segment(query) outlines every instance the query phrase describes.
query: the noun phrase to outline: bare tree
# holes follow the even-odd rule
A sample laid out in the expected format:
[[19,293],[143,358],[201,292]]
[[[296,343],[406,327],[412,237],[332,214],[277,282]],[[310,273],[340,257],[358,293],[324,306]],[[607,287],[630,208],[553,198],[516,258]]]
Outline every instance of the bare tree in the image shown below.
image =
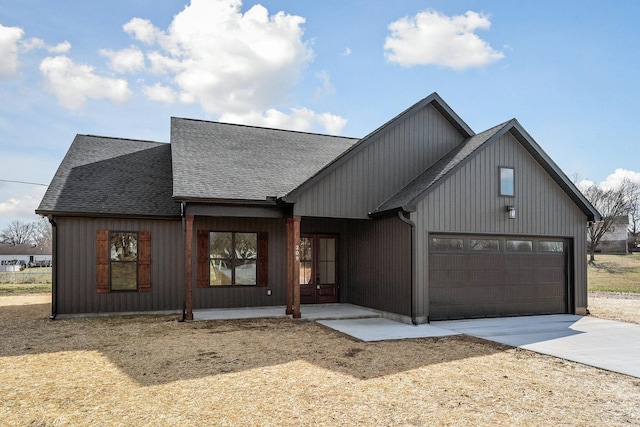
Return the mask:
[[32,223],[33,227],[33,236],[32,243],[39,247],[50,247],[52,244],[52,228],[50,222],[45,218],[40,218]]
[[33,241],[33,223],[26,223],[19,220],[14,220],[4,229],[0,233],[0,242],[2,243],[14,245],[25,244],[31,244]]
[[631,202],[637,196],[639,189],[639,185],[628,180],[624,180],[620,187],[609,189],[601,188],[594,184],[582,189],[583,193],[593,206],[599,211],[602,216],[602,220],[591,225],[588,229],[588,236],[590,241],[589,252],[590,256],[589,263],[595,263],[595,252],[598,245],[606,233],[613,229],[614,220],[618,217],[628,215],[631,207]]
[[630,250],[637,248],[640,241],[640,190],[635,195],[635,196],[631,198],[630,204],[629,217],[629,221],[630,221],[628,230],[629,234],[629,241]]

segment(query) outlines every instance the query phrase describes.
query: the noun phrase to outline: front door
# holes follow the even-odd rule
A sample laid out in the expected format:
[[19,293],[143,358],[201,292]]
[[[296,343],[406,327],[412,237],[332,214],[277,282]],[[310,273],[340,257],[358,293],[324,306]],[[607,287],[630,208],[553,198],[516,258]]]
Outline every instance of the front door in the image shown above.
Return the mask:
[[313,235],[302,235],[300,243],[300,300],[302,304],[325,303],[337,302],[338,287],[337,272],[337,236],[315,234]]

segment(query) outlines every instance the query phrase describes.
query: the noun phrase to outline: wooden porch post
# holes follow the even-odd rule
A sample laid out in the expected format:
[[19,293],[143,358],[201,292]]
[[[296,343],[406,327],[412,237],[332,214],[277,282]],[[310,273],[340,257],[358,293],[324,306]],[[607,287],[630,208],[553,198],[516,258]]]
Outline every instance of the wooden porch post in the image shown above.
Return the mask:
[[301,318],[300,305],[300,218],[298,215],[287,218],[286,228],[287,240],[287,272],[286,295],[286,314],[291,314],[295,318]]
[[185,320],[193,320],[193,303],[192,299],[193,289],[193,274],[192,270],[193,262],[192,251],[193,245],[192,246],[193,234],[193,227],[194,215],[186,215],[185,232],[185,282]]

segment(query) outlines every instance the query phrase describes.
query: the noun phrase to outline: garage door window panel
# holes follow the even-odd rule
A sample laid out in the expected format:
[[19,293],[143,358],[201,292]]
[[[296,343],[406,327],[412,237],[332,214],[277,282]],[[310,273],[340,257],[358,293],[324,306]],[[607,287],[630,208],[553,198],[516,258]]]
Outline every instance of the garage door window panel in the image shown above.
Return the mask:
[[506,247],[507,251],[514,252],[533,252],[533,242],[530,240],[506,240]]
[[459,238],[442,238],[438,237],[432,239],[432,249],[440,251],[463,251],[463,239]]

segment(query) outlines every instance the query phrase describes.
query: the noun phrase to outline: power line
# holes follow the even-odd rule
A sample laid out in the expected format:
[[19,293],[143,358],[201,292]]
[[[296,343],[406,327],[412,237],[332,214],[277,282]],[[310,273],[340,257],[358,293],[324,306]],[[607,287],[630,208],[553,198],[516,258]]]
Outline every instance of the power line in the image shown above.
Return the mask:
[[10,180],[0,179],[0,182],[15,183],[25,184],[30,185],[35,185],[48,187],[48,185],[46,184],[37,183],[21,181],[14,180]]

